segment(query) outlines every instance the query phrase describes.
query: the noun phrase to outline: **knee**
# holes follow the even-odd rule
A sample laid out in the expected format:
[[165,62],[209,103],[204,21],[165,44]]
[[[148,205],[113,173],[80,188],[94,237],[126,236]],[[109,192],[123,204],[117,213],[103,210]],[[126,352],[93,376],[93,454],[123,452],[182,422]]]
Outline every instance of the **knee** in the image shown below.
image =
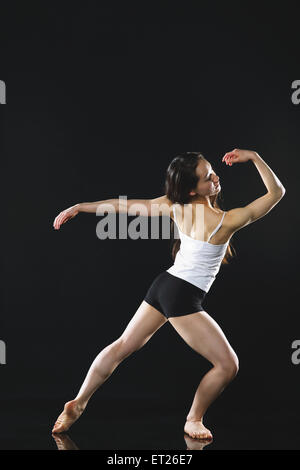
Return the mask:
[[230,381],[234,379],[237,374],[239,370],[239,361],[237,355],[233,353],[221,364],[222,370],[227,380]]
[[124,359],[130,355],[138,349],[139,349],[137,345],[133,342],[122,336],[116,340],[111,346],[112,346],[116,355],[119,360],[123,360]]

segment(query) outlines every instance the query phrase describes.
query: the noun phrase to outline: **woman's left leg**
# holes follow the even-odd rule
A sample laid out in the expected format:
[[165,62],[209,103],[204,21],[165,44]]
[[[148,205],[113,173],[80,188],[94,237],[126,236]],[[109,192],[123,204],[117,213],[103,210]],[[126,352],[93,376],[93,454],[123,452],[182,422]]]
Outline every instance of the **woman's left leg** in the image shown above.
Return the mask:
[[213,364],[212,368],[202,379],[196,391],[192,405],[188,414],[184,429],[191,437],[212,437],[210,431],[205,428],[203,424],[203,417],[208,407],[219,395],[229,383],[234,378],[238,371],[238,359],[234,351],[229,343],[220,327],[204,310],[196,313],[177,317],[169,317],[169,322],[190,347],[207,359]]

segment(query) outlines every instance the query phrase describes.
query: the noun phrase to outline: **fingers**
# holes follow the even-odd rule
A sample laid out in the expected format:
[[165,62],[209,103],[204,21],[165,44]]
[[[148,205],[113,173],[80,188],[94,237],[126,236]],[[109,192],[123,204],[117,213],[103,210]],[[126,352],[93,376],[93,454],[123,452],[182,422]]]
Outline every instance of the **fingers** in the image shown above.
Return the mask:
[[59,229],[60,223],[59,224],[60,217],[60,213],[55,219],[54,224],[53,222],[53,226],[55,229]]
[[232,166],[232,163],[234,163],[234,160],[237,156],[237,149],[232,150],[234,151],[228,152],[223,156],[222,161],[223,163],[224,161],[227,165]]
[[67,209],[63,211],[54,219],[53,226],[55,229],[59,229],[61,225],[70,219],[71,219],[76,216],[76,211],[74,214],[74,211],[70,209]]
[[58,230],[63,223],[67,220],[66,212],[64,211],[58,215],[55,219],[53,225],[54,228]]
[[226,153],[223,158],[222,161],[226,163],[226,165],[228,165],[232,166],[232,155],[231,157],[230,153]]

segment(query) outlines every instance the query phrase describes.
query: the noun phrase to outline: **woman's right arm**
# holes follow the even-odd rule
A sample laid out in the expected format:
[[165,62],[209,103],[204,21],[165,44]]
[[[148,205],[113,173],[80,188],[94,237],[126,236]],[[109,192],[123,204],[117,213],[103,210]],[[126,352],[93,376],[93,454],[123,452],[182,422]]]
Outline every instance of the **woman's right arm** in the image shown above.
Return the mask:
[[59,229],[62,224],[74,217],[80,212],[97,213],[98,216],[105,212],[114,213],[126,213],[129,215],[136,215],[137,211],[139,211],[140,215],[148,216],[155,215],[170,215],[172,207],[172,202],[165,195],[152,199],[131,199],[127,200],[127,198],[111,199],[104,200],[93,202],[85,202],[77,204],[61,212],[55,219],[53,225],[54,229]]
[[103,212],[126,213],[129,215],[136,215],[136,210],[140,211],[141,215],[149,216],[157,214],[153,214],[154,207],[158,205],[161,215],[169,215],[172,204],[166,196],[162,196],[157,198],[151,199],[129,199],[120,197],[119,199],[109,199],[100,201],[92,202],[84,202],[77,205],[79,212],[101,213]]

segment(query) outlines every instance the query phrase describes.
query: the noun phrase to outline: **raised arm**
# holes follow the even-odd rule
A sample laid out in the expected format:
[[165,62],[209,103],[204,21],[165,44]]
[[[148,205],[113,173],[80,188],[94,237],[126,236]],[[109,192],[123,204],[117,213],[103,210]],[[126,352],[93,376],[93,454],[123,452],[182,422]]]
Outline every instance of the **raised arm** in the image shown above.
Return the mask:
[[124,198],[110,199],[93,202],[85,202],[77,204],[63,211],[55,218],[53,226],[56,230],[59,229],[62,224],[74,217],[80,212],[96,213],[99,215],[105,212],[112,213],[110,212],[119,213],[126,213],[129,215],[136,215],[137,211],[142,215],[149,216],[170,215],[172,207],[172,202],[165,195],[152,199],[130,199],[128,200]]
[[249,160],[253,162],[257,169],[267,189],[267,193],[245,206],[233,209],[228,212],[228,217],[227,222],[232,230],[236,231],[266,215],[281,199],[284,195],[286,191],[282,183],[272,170],[257,152],[246,150],[236,149],[232,152],[225,154],[222,161],[231,166],[233,163],[245,162]]

